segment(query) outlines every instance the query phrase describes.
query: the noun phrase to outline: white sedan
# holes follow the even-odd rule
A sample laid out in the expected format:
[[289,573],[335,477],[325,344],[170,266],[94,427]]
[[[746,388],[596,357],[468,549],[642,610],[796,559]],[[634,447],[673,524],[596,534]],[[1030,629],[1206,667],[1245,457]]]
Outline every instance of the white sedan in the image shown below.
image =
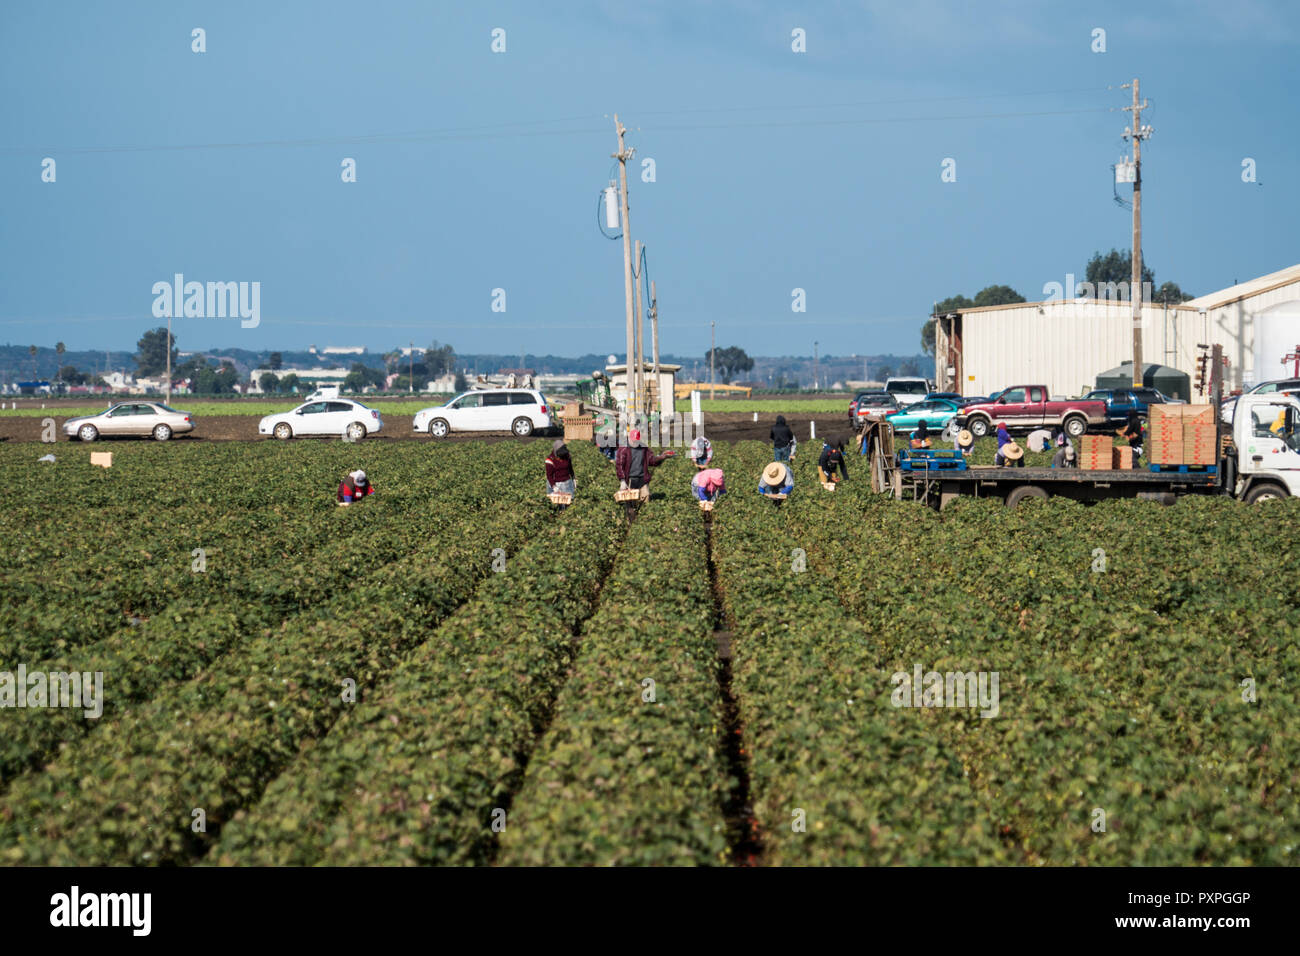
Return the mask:
[[332,399],[327,401],[308,402],[288,412],[270,415],[261,419],[258,428],[259,434],[272,436],[283,441],[298,436],[340,436],[353,442],[382,430],[383,423],[378,411],[353,400]]

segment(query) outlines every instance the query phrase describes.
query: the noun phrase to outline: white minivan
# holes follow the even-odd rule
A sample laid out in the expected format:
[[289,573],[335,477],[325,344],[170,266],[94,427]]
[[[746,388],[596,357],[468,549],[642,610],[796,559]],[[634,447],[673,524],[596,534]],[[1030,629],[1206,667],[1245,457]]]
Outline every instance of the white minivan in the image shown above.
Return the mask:
[[445,437],[453,431],[509,431],[520,437],[525,437],[537,430],[554,428],[556,423],[552,407],[540,391],[520,389],[484,389],[465,392],[453,398],[444,405],[422,409],[413,416],[413,430],[418,433],[426,433],[436,438]]

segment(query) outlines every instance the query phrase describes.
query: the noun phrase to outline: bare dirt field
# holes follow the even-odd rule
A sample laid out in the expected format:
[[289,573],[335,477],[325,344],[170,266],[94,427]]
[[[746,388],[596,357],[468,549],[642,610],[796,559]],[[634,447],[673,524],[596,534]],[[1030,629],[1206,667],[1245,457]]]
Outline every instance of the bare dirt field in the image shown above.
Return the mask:
[[[752,412],[704,413],[704,432],[712,441],[767,440],[776,413],[758,413],[756,423]],[[271,440],[257,433],[259,415],[196,415],[196,431],[189,436],[177,436],[176,441],[240,441]],[[803,414],[794,411],[784,416],[800,442],[810,442],[810,424],[815,421],[818,439],[835,434],[851,434],[846,414]],[[0,413],[0,441],[41,442],[42,417],[6,416]],[[433,441],[427,436],[411,431],[409,417],[388,415],[384,431],[366,440],[375,441],[416,440]],[[443,441],[460,441],[473,440],[498,441],[512,438],[508,432],[492,433],[457,433]],[[55,421],[59,443],[68,441],[61,431],[66,416],[58,414],[59,401],[46,402]],[[118,438],[105,440],[115,442],[144,441],[149,439]],[[85,404],[64,399],[66,406]],[[791,402],[792,408],[797,409],[799,403]]]

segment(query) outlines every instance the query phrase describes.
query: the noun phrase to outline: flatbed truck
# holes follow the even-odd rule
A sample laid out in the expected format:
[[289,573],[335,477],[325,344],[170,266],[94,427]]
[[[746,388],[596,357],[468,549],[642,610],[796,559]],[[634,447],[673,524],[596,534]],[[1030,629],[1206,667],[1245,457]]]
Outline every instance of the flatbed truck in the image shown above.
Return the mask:
[[1013,508],[1028,498],[1066,497],[1087,502],[1113,498],[1141,498],[1171,505],[1180,496],[1194,494],[1229,496],[1250,503],[1300,495],[1300,401],[1287,395],[1241,396],[1231,429],[1220,422],[1217,465],[1152,466],[1132,469],[1098,470],[1067,468],[972,466],[952,467],[948,461],[935,461],[933,466],[900,453],[895,459],[890,482],[896,499],[921,500],[939,509],[960,496],[996,498]]

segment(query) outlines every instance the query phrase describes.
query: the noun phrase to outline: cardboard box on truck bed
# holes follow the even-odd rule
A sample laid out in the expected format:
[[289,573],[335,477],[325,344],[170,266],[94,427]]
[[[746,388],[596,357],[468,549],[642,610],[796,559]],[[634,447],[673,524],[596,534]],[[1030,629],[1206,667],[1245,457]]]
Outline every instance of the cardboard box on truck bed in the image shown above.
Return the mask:
[[1113,468],[1119,470],[1131,470],[1135,467],[1134,448],[1126,446],[1117,446],[1113,448]]
[[1114,446],[1111,436],[1107,435],[1084,435],[1080,440],[1081,447],[1079,458],[1079,468],[1087,470],[1107,470],[1112,468],[1114,464],[1114,458],[1112,450]]
[[1148,441],[1147,453],[1149,459],[1152,463],[1166,465],[1174,465],[1183,464],[1184,446],[1182,440],[1152,439]]

